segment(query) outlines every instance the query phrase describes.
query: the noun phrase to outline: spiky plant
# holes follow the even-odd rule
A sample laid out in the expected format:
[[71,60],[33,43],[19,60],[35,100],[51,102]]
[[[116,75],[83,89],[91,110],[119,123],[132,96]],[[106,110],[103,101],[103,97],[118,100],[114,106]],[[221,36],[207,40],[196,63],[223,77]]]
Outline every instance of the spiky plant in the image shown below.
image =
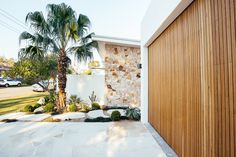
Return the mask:
[[91,100],[91,104],[92,104],[97,101],[97,95],[96,97],[94,90],[91,95],[90,97],[89,95],[90,102]]
[[79,97],[76,95],[71,95],[69,100],[70,104],[74,103],[75,105],[77,103],[78,104],[84,101]]
[[126,109],[126,115],[128,118],[128,119],[132,120],[139,121],[141,117],[141,112],[139,108],[135,107],[136,108],[130,108]]

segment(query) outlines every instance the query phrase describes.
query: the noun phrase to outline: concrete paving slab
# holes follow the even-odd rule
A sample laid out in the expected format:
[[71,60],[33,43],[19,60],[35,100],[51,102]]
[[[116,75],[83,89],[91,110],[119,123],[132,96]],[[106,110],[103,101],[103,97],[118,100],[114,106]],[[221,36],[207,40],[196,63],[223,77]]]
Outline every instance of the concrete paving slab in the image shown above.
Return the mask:
[[49,114],[26,114],[28,115],[24,115],[17,118],[17,120],[22,121],[41,121],[47,118],[51,117],[51,115]]
[[148,130],[144,126],[141,122],[130,122],[126,121],[124,122],[98,123],[87,123],[65,122],[56,123],[44,122],[26,122],[0,123],[0,152],[1,156],[8,157],[30,156],[31,157],[97,157],[120,157],[124,156],[131,157],[167,157],[159,145],[154,139]]

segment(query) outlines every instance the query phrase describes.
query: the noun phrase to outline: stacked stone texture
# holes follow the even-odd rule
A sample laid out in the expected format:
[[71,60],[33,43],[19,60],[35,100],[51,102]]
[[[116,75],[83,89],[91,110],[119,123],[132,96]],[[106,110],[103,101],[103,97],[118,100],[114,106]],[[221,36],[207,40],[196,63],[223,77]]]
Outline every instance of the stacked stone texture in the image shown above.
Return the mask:
[[136,66],[141,62],[140,53],[140,49],[138,48],[120,46],[112,45],[106,45],[105,63],[105,67],[106,71],[105,71],[106,93],[105,98],[107,105],[124,105],[135,106],[139,107],[140,105],[140,96],[141,80],[140,76],[141,70]]

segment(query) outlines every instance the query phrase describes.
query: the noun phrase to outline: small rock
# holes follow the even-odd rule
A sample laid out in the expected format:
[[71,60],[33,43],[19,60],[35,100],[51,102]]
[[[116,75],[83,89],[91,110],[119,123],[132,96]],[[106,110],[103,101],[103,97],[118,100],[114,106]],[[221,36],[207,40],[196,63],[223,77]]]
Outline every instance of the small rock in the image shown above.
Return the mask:
[[95,111],[91,111],[87,113],[88,117],[91,118],[104,117],[109,117],[109,116],[104,114],[103,110],[93,110]]
[[44,108],[42,106],[40,107],[35,109],[34,112],[35,113],[43,113],[44,112]]
[[37,104],[44,105],[45,103],[45,99],[44,98],[40,98],[37,103]]

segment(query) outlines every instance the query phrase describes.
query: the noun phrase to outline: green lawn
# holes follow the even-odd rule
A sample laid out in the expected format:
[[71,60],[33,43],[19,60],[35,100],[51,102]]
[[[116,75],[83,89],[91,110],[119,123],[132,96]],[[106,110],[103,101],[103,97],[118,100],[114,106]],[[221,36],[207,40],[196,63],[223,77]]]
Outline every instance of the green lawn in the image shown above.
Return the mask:
[[28,105],[32,105],[36,104],[36,103],[39,99],[39,98],[43,97],[47,95],[47,93],[34,93],[34,94],[21,97],[12,98],[8,98],[1,100],[0,101],[0,115],[12,112],[18,111],[24,108],[24,106],[30,104]]

